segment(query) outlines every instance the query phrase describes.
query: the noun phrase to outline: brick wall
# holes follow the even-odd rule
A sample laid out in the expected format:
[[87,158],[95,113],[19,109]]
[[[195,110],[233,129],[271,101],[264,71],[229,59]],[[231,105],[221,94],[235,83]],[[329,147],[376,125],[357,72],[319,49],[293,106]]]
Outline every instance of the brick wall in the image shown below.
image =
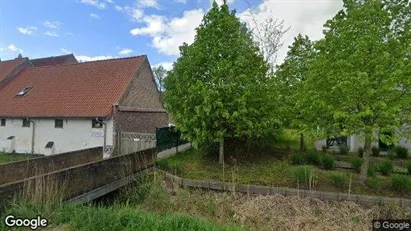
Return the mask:
[[117,131],[128,132],[146,133],[150,133],[155,134],[156,131],[156,127],[163,127],[168,125],[168,118],[167,113],[159,113],[137,112],[117,112],[114,117],[116,127]]

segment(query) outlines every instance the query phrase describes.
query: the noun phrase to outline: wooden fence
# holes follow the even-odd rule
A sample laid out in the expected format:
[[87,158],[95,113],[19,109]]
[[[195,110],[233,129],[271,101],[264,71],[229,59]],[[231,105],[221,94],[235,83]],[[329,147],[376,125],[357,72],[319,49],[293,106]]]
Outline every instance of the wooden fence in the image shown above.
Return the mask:
[[123,155],[140,151],[156,147],[156,136],[155,134],[147,133],[140,133],[124,132],[120,132],[119,139],[119,155]]
[[251,194],[271,195],[280,194],[286,196],[295,196],[316,198],[322,200],[351,201],[363,204],[393,205],[404,207],[411,207],[411,199],[395,198],[373,196],[328,192],[307,190],[296,189],[283,187],[274,187],[246,184],[248,185],[209,180],[201,180],[185,179],[157,169],[160,172],[168,179],[182,186],[212,190],[236,192]]

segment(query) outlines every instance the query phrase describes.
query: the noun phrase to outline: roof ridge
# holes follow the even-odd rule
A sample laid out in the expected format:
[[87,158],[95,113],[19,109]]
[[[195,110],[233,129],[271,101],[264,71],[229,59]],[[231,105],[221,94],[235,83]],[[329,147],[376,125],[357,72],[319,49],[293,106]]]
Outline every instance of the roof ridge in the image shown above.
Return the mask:
[[68,54],[54,56],[51,56],[39,58],[31,59],[29,60],[37,60],[44,59],[55,58],[69,56],[73,55],[74,57],[74,54],[72,53]]
[[53,67],[66,66],[71,66],[85,64],[101,62],[108,61],[123,60],[137,58],[146,57],[147,55],[145,54],[143,55],[134,56],[126,57],[116,58],[106,59],[90,61],[67,64],[51,65],[44,66],[32,67],[28,67],[27,69],[45,68]]

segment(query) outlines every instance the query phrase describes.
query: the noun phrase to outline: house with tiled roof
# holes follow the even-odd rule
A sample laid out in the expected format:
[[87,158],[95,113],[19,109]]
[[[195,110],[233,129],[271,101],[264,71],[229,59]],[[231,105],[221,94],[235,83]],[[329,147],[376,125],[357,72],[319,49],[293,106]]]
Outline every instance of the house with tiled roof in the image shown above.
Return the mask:
[[74,64],[79,63],[73,54],[68,54],[66,55],[54,56],[42,58],[32,59],[30,61],[33,67],[52,66],[56,65],[69,64]]
[[3,85],[17,74],[22,70],[27,67],[31,65],[28,58],[24,58],[20,55],[15,59],[4,61],[0,61],[0,87]]
[[[75,62],[68,64],[37,62],[21,71],[0,88],[0,149],[8,152],[46,154],[55,154],[101,146],[105,146],[109,150],[113,150],[120,132],[150,133],[155,134],[156,127],[167,126],[168,116],[161,103],[159,95],[147,56],[143,56],[79,63]],[[53,151],[49,152],[49,146],[53,146]]]

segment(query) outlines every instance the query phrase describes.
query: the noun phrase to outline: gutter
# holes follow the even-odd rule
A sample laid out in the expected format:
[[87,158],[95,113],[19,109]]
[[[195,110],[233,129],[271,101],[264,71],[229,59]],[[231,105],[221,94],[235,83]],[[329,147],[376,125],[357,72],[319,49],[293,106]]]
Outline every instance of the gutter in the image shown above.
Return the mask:
[[31,154],[34,154],[34,150],[35,138],[35,129],[36,125],[35,127],[36,123],[34,121],[29,118],[26,119],[33,124],[32,132],[31,147]]
[[103,143],[103,154],[105,153],[106,149],[106,144],[107,128],[107,124],[102,121],[104,120],[99,120],[99,118],[96,118],[96,120],[104,125],[104,136],[103,140],[104,138]]

